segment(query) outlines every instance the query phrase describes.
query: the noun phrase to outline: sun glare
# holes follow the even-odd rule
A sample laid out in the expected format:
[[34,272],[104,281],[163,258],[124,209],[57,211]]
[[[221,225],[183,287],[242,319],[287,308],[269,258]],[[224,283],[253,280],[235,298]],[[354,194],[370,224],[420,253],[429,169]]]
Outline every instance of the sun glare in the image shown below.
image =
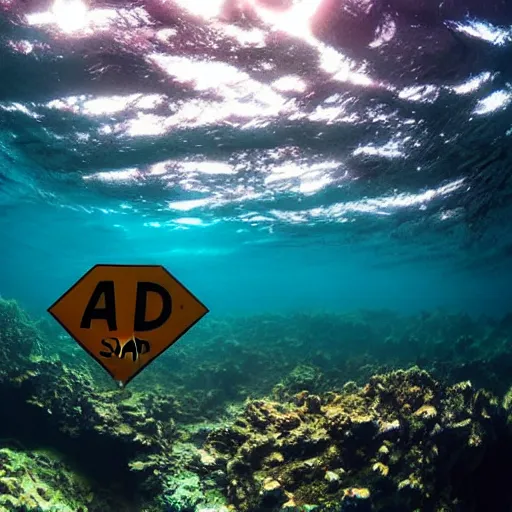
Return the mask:
[[88,9],[84,2],[80,0],[55,0],[50,10],[45,12],[35,13],[26,16],[29,24],[34,25],[56,24],[63,32],[69,33],[77,31],[86,27],[88,22]]
[[192,14],[201,17],[205,19],[210,19],[218,17],[221,13],[225,0],[177,0],[177,3],[183,8],[187,10]]
[[87,22],[87,16],[88,12],[87,7],[81,0],[55,0],[51,10],[59,27],[65,32],[73,32],[85,27]]

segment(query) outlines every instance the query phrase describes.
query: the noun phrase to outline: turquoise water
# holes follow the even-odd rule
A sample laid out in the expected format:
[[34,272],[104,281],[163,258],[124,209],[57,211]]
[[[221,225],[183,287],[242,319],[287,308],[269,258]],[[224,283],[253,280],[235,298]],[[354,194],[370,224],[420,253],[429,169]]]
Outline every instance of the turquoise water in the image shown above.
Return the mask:
[[511,8],[503,2],[454,2],[438,6],[408,2],[349,2],[209,1],[144,2],[123,7],[100,2],[90,7],[78,0],[52,3],[0,1],[0,236],[2,240],[0,279],[1,296],[15,298],[30,312],[40,314],[95,263],[147,263],[164,265],[210,308],[211,314],[355,309],[388,307],[406,313],[443,307],[456,311],[502,315],[510,309],[510,190]]

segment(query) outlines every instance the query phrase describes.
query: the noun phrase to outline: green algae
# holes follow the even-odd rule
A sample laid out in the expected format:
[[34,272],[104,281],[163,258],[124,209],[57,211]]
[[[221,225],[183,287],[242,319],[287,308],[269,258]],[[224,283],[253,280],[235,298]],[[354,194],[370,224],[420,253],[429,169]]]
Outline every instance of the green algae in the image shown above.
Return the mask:
[[0,510],[5,512],[15,510],[45,512],[88,512],[94,497],[93,488],[87,481],[79,476],[53,453],[40,451],[25,452],[4,448],[0,452]]

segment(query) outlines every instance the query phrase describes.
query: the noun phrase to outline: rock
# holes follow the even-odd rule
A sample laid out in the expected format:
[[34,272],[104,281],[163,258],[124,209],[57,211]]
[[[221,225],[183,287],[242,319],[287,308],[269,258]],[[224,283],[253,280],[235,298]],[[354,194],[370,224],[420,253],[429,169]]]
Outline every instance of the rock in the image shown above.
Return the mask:
[[272,467],[278,466],[284,462],[284,458],[282,454],[282,453],[275,451],[270,454],[263,460],[263,464]]
[[430,405],[426,404],[421,407],[413,413],[415,416],[419,416],[425,419],[428,419],[433,418],[437,415],[437,411],[436,408]]
[[321,413],[321,398],[315,395],[311,395],[306,398],[305,404],[305,408],[308,413],[313,414],[317,414]]
[[340,476],[334,472],[332,471],[327,471],[324,478],[325,478],[326,481],[330,483],[339,482],[340,478]]
[[264,480],[262,488],[260,492],[262,498],[261,503],[263,507],[272,507],[280,505],[287,501],[287,497],[285,492],[281,484],[276,480],[268,477]]

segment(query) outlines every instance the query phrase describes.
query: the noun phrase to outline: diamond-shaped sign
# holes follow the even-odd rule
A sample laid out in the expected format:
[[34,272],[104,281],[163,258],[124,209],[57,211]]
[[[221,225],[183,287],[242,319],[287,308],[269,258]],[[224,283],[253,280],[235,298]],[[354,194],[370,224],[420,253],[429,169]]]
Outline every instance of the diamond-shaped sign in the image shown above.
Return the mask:
[[152,361],[173,344],[208,312],[207,308],[180,283],[163,266],[149,265],[96,265],[47,310],[85,350],[104,367],[115,380],[124,386]]

